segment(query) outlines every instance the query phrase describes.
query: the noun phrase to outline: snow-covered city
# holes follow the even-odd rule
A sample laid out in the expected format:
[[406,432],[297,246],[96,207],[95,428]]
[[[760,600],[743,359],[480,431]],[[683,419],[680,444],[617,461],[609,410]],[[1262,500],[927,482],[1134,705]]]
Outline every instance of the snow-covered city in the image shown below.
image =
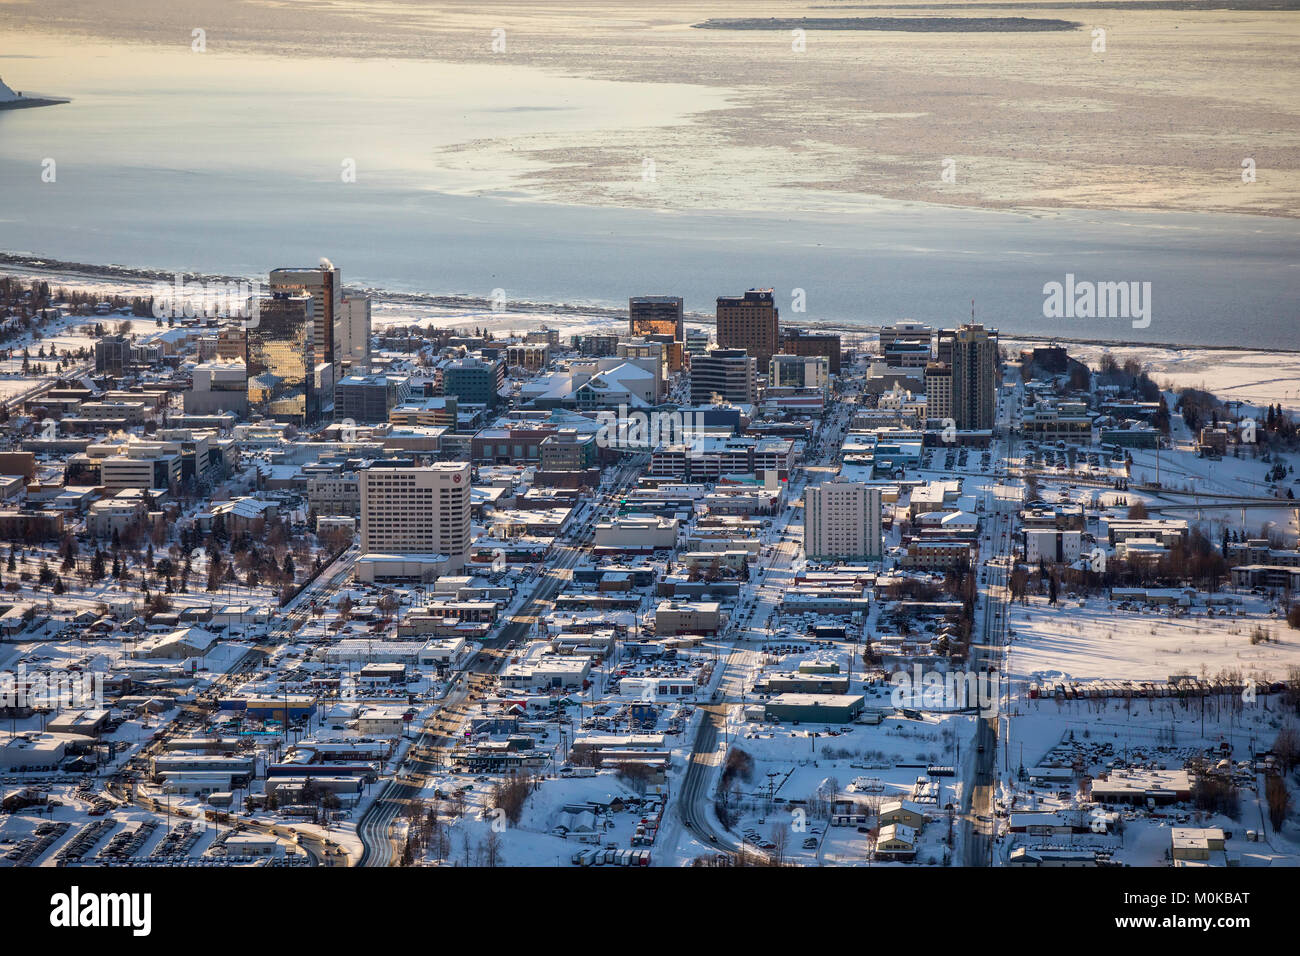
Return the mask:
[[[713,324],[666,295],[632,296],[624,319],[464,308],[421,323],[417,310],[347,291],[336,265],[270,271],[255,319],[204,314],[213,288],[192,283],[183,309],[153,286],[3,278],[6,397],[3,530],[4,810],[0,844],[6,866],[1079,866],[1206,867],[1295,865],[1300,844],[1294,809],[1300,657],[1295,406],[1227,398],[1212,379],[1177,387],[1131,357],[1007,339],[977,321],[939,330],[906,320],[870,333],[785,326],[769,289],[719,297]],[[332,324],[335,362],[307,362],[317,301]]]
[[[170,947],[258,938],[338,946],[336,908],[384,940],[433,936],[480,897],[496,901],[543,869],[556,897],[601,903],[638,885],[748,915],[755,900],[909,900],[911,910],[869,910],[871,941],[910,946],[935,921],[1014,941],[1166,931],[1284,933],[1285,874],[1300,866],[1300,480],[1300,0],[916,0],[473,0],[2,0],[0,21],[0,926],[11,940],[149,938]],[[209,931],[209,908],[234,890],[243,906]]]

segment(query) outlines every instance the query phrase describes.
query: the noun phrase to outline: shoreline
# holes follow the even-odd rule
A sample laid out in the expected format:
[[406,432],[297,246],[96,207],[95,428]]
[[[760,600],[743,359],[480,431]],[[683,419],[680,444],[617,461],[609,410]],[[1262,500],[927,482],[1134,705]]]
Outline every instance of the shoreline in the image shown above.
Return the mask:
[[0,101],[0,110],[10,110],[41,107],[67,104],[71,102],[71,98],[43,97],[20,97],[16,99]]
[[[0,251],[0,274],[16,269],[49,277],[51,284],[57,284],[56,278],[117,279],[139,282],[174,282],[177,272],[167,270],[110,264],[106,265],[75,262]],[[1027,333],[1006,333],[1007,342],[1043,342],[1098,347],[1180,349],[1231,353],[1244,352],[1262,352],[1280,354],[1300,354],[1300,348],[1261,348],[1242,345],[1225,345],[1056,336]],[[489,309],[492,303],[489,298],[418,292],[402,292],[347,284],[346,289],[370,295],[376,305],[386,305],[464,310]],[[530,314],[615,319],[626,318],[628,309],[619,307],[515,300],[508,303],[501,317]],[[874,324],[853,325],[834,320],[801,319],[784,321],[789,326],[836,332],[846,335],[878,334],[883,326]],[[185,279],[209,282],[230,282],[249,281],[248,276],[183,273]],[[715,316],[706,312],[686,312],[684,318],[688,324],[712,324]]]
[[943,33],[984,32],[1036,32],[1077,30],[1083,27],[1081,22],[1046,18],[1006,17],[878,17],[829,17],[713,18],[691,24],[694,29],[731,30],[770,30],[787,31],[793,29],[838,31]]

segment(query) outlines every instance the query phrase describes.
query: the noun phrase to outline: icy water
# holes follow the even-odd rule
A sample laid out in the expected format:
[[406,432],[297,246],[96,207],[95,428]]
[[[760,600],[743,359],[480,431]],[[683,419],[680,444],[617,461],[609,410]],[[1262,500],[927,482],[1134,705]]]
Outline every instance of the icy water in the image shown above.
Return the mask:
[[[906,317],[942,324],[968,318],[974,298],[977,319],[1011,333],[1169,343],[1300,349],[1300,228],[1294,220],[1177,213],[1073,212],[1008,213],[882,201],[845,213],[673,213],[535,202],[513,184],[527,161],[467,170],[444,160],[443,149],[479,139],[566,131],[667,126],[725,103],[725,92],[569,78],[516,66],[192,54],[185,49],[74,43],[78,57],[57,57],[71,41],[2,37],[0,73],[15,88],[73,97],[71,105],[0,113],[0,250],[82,262],[254,276],[276,266],[333,259],[351,285],[487,297],[500,287],[512,301],[615,305],[638,293],[683,294],[688,310],[710,311],[714,297],[762,285],[776,288],[783,320],[878,324]],[[1150,283],[1150,325],[1135,328],[1131,318],[1045,318],[1044,283],[1065,281],[1068,273],[1078,281]],[[796,290],[802,290],[807,312],[795,312]]]

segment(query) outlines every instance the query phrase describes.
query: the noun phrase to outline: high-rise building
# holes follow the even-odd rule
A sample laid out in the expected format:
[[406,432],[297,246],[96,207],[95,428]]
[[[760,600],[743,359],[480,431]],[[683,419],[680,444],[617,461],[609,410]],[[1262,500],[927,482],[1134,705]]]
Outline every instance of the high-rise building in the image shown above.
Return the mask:
[[685,334],[685,352],[693,358],[706,353],[711,343],[711,338],[708,332],[703,330],[688,330]]
[[191,388],[183,393],[183,406],[186,414],[210,414],[223,411],[232,412],[241,417],[246,416],[248,411],[247,367],[242,361],[223,362],[218,360],[196,364],[193,370]]
[[926,420],[942,420],[953,419],[953,383],[951,366],[941,362],[931,362],[925,369]]
[[470,544],[471,475],[469,462],[439,462],[425,467],[375,466],[359,471],[361,551],[365,554],[443,555],[448,559],[447,570],[463,569]]
[[935,339],[935,357],[937,361],[951,366],[953,362],[956,329],[942,329],[937,332]]
[[313,334],[315,319],[313,299],[308,294],[281,292],[258,298],[257,307],[257,324],[245,330],[246,340],[248,395],[250,409],[281,422],[310,427],[317,424],[321,412],[313,365]]
[[410,376],[378,373],[365,375],[357,374],[346,376],[336,385],[335,421],[350,420],[359,424],[372,424],[388,421],[390,412],[395,408],[406,403],[410,396]]
[[683,340],[677,340],[668,335],[651,335],[646,337],[647,341],[663,344],[664,349],[666,372],[671,375],[682,371],[685,366],[685,345]]
[[244,329],[238,326],[228,326],[219,330],[216,337],[216,357],[221,360],[247,362],[247,339]]
[[108,335],[100,338],[95,344],[95,369],[97,373],[104,373],[119,377],[132,362],[132,343],[129,337],[122,335]]
[[342,319],[339,325],[342,339],[340,351],[342,364],[345,370],[353,374],[366,374],[370,371],[371,301],[367,295],[351,295],[342,297]]
[[768,383],[770,387],[816,388],[826,390],[829,384],[829,361],[825,356],[811,355],[778,354],[773,356],[769,364]]
[[923,368],[933,359],[929,342],[898,340],[891,343],[883,349],[883,357],[887,367],[894,368]]
[[931,327],[923,323],[906,320],[901,320],[890,326],[881,327],[879,338],[882,355],[890,345],[900,341],[917,342],[924,342],[927,346],[931,343],[932,333]]
[[633,360],[637,360],[637,365],[654,371],[655,376],[655,401],[661,400],[664,390],[664,384],[671,376],[670,343],[642,338],[619,341],[616,350],[617,357]]
[[333,403],[333,385],[341,378],[342,352],[340,342],[343,337],[340,327],[343,323],[343,308],[341,275],[339,270],[322,259],[322,264],[314,268],[280,268],[272,270],[269,275],[270,292],[293,292],[310,294],[314,304],[313,353],[313,371],[317,365],[326,364],[330,366],[328,373],[321,376],[322,383],[326,383],[327,393],[321,396],[322,407]]
[[989,330],[978,324],[968,324],[959,327],[952,335],[952,377],[953,417],[959,429],[992,430],[995,421],[997,380],[999,364],[999,347],[997,330]]
[[839,375],[841,370],[841,337],[835,333],[819,333],[797,328],[783,330],[780,349],[781,353],[803,356],[822,356],[828,360],[830,374]]
[[719,296],[716,301],[716,341],[720,349],[743,349],[756,359],[758,367],[765,372],[772,355],[780,351],[779,315],[772,289],[751,289],[742,296]]
[[443,394],[456,397],[461,405],[480,404],[494,409],[499,401],[499,391],[505,382],[505,364],[500,360],[487,361],[471,356],[449,363],[443,370]]
[[671,335],[674,341],[685,341],[683,299],[675,296],[661,295],[646,295],[629,298],[629,334],[632,338],[653,335]]
[[877,561],[883,558],[881,490],[863,483],[836,479],[805,488],[804,545],[806,557],[812,561],[835,560],[862,561]]
[[718,399],[734,403],[754,403],[757,397],[756,382],[756,359],[743,349],[737,348],[727,349],[715,348],[694,358],[691,365],[690,382],[691,400],[693,404],[708,404]]

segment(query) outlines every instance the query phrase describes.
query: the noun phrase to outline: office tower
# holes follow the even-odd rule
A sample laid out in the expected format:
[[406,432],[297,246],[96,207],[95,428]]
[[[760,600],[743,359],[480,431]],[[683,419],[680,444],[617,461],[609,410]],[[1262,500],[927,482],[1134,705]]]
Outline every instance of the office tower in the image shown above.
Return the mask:
[[935,359],[940,362],[952,366],[954,355],[954,344],[956,336],[956,329],[946,329],[937,331],[935,342]]
[[341,332],[340,326],[343,322],[342,287],[340,271],[323,259],[322,264],[314,268],[277,268],[268,274],[271,293],[282,292],[306,293],[312,297],[314,305],[313,356],[313,372],[321,364],[330,366],[329,371],[320,373],[321,382],[325,389],[320,401],[323,407],[333,404],[333,386],[341,377],[342,353],[340,347]]
[[892,326],[882,327],[879,336],[882,355],[890,345],[900,341],[922,342],[929,346],[931,342],[932,334],[931,327],[923,323],[906,320],[895,322]]
[[960,326],[953,334],[952,349],[952,378],[953,416],[959,429],[993,429],[995,419],[997,379],[999,364],[998,334],[996,330],[988,330],[978,323]]
[[951,366],[941,362],[930,362],[925,371],[926,420],[944,420],[953,419],[953,383]]
[[216,337],[217,341],[216,355],[219,360],[247,362],[247,339],[244,329],[238,326],[228,326],[219,330]]
[[719,296],[716,303],[716,341],[720,349],[743,349],[757,360],[757,366],[765,372],[772,355],[780,351],[779,316],[772,289],[751,289],[742,296]]
[[773,356],[769,364],[768,383],[770,387],[783,387],[816,388],[826,390],[829,384],[829,359],[820,355],[810,355],[778,354]]
[[366,554],[444,555],[448,560],[448,570],[463,569],[470,544],[470,464],[466,462],[439,462],[426,467],[374,466],[359,471],[359,486],[361,517],[361,552]]
[[616,349],[617,357],[636,361],[638,365],[654,372],[655,378],[655,402],[661,400],[664,393],[665,383],[671,377],[670,348],[671,343],[640,338],[618,342]]
[[502,360],[485,361],[471,356],[450,363],[443,369],[443,395],[456,397],[461,405],[480,404],[494,409],[499,401],[499,391],[505,380],[505,366]]
[[366,374],[370,371],[371,311],[371,300],[365,295],[343,296],[342,303],[342,320],[339,327],[342,332],[341,358],[345,371],[355,374]]
[[193,371],[191,388],[183,393],[183,406],[186,414],[207,415],[222,411],[234,413],[240,417],[246,417],[249,408],[248,401],[247,365],[240,361],[225,362],[218,360],[196,364]]
[[684,341],[684,321],[683,298],[665,295],[648,295],[629,298],[629,335],[633,338],[654,335],[671,335],[673,341]]
[[693,359],[690,376],[690,391],[692,404],[707,404],[719,399],[723,401],[735,403],[754,403],[756,399],[756,359],[740,348],[725,349],[715,348]]
[[807,559],[815,561],[829,560],[876,561],[883,559],[881,491],[864,483],[836,479],[805,488],[804,548]]
[[656,335],[646,336],[646,341],[663,344],[664,349],[666,373],[670,375],[682,371],[685,366],[685,350],[684,341],[674,339],[668,335]]
[[313,331],[315,326],[314,302],[309,294],[282,292],[260,297],[256,303],[258,322],[246,331],[248,398],[250,409],[281,422],[310,427],[317,425],[320,414],[320,401],[314,371]]
[[698,330],[688,330],[684,341],[686,353],[693,358],[707,353],[711,343],[711,339],[708,331]]
[[108,335],[100,338],[95,344],[95,369],[97,373],[105,373],[119,378],[132,361],[132,345],[129,337],[121,335]]
[[804,329],[793,328],[782,331],[780,352],[800,356],[823,356],[828,360],[830,373],[838,375],[841,369],[841,337],[834,333],[815,333]]
[[886,366],[890,368],[917,368],[924,369],[932,359],[931,349],[928,342],[898,340],[891,343],[883,349],[883,356]]
[[388,421],[390,412],[395,408],[405,404],[410,397],[410,377],[405,375],[377,373],[346,375],[336,386],[335,421],[349,420],[358,424],[373,424]]

